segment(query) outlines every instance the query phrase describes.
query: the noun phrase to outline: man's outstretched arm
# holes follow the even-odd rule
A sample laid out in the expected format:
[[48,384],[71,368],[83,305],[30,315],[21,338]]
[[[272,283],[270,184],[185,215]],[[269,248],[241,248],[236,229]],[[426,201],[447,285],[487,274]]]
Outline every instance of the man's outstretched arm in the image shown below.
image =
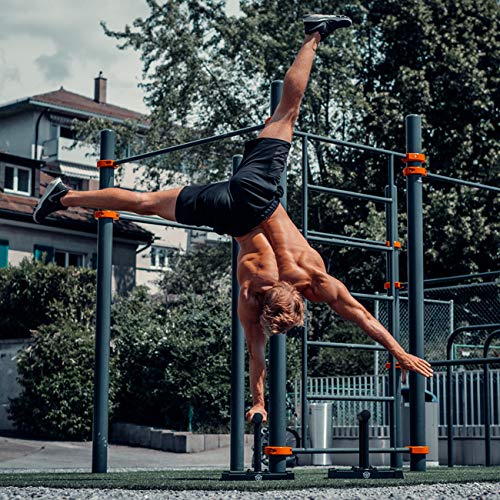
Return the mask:
[[266,367],[265,352],[267,339],[258,320],[260,315],[260,308],[258,303],[255,298],[250,295],[246,287],[242,287],[240,291],[238,305],[238,315],[244,330],[249,356],[249,364],[250,386],[252,397],[252,407],[246,415],[247,419],[250,423],[255,413],[260,413],[264,416],[264,421],[267,420],[267,413],[265,409],[264,386],[266,371]]
[[387,330],[383,326],[383,325],[370,314],[363,305],[358,302],[349,292],[343,283],[329,275],[323,273],[315,279],[316,283],[313,285],[314,295],[319,301],[325,302],[338,314],[343,318],[353,322],[369,335],[374,340],[386,348],[399,362],[403,371],[403,379],[406,379],[406,370],[411,370],[428,377],[432,376],[433,372],[430,364],[426,361],[410,354],[406,352]]

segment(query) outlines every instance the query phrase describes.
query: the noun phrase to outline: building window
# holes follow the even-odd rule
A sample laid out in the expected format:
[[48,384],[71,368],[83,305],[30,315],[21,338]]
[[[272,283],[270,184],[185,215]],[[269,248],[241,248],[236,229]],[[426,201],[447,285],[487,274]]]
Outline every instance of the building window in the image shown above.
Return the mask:
[[73,128],[62,126],[60,126],[60,137],[70,139],[76,140],[76,135],[74,130],[71,129]]
[[35,260],[42,260],[46,263],[50,263],[52,262],[59,266],[64,267],[74,266],[75,267],[81,267],[85,266],[85,254],[81,253],[62,250],[51,247],[40,245],[35,245],[34,252]]
[[156,269],[164,269],[168,268],[168,258],[170,249],[164,247],[152,246],[150,254],[151,260],[151,268]]
[[4,268],[8,266],[8,256],[9,242],[5,240],[0,240],[0,268]]
[[31,169],[17,166],[5,165],[5,171],[4,186],[5,192],[16,194],[31,195],[31,176],[32,174]]
[[35,245],[34,248],[34,256],[35,260],[39,261],[43,261],[45,263],[49,263],[54,261],[54,248],[52,247],[40,245]]
[[72,252],[61,250],[55,250],[54,257],[54,262],[58,265],[62,267],[67,267],[71,266],[78,267],[84,267],[84,254]]

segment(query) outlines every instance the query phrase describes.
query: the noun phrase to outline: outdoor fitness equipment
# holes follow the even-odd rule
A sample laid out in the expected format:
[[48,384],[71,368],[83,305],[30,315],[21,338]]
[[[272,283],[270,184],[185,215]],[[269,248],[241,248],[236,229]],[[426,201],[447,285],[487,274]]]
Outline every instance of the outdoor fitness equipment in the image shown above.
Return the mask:
[[[422,357],[424,353],[423,322],[423,289],[424,285],[423,258],[422,178],[432,179],[500,192],[499,188],[429,173],[422,166],[426,158],[422,153],[420,116],[410,114],[406,119],[406,154],[384,149],[298,131],[293,136],[302,138],[303,191],[303,233],[305,238],[311,241],[378,251],[386,254],[386,296],[362,293],[351,293],[355,297],[367,300],[385,300],[390,303],[388,328],[399,341],[399,289],[398,262],[400,245],[397,235],[397,193],[394,168],[395,159],[400,159],[406,163],[404,171],[407,181],[408,244],[410,334],[410,353]],[[212,229],[179,224],[158,218],[100,210],[94,212],[98,223],[96,355],[93,426],[92,471],[98,473],[107,472],[109,370],[109,358],[113,221],[119,218],[128,221],[203,231]],[[387,156],[388,184],[384,197],[308,184],[308,141],[317,141]],[[307,222],[308,190],[327,192],[334,195],[354,197],[384,204],[386,208],[386,242],[367,240],[341,235],[309,231]],[[286,335],[279,334],[270,339],[270,368],[269,372],[270,392],[269,416],[270,426],[270,471],[274,478],[290,479],[291,475],[286,470],[285,436],[286,422],[285,397],[286,389]],[[237,244],[233,241],[233,300],[231,382],[231,429],[230,474],[244,472],[244,333],[237,317],[237,293],[236,266]],[[115,160],[115,133],[110,130],[102,130],[100,160],[96,163],[100,171],[99,189],[114,187],[114,170],[117,166],[261,130],[265,125],[257,125],[121,159]],[[391,468],[400,470],[402,463],[401,453],[408,453],[408,447],[401,447],[400,378],[393,361],[390,370],[389,397],[359,397],[333,396],[320,398],[326,400],[367,400],[390,404],[390,447],[386,449],[369,449],[369,453],[391,453]],[[410,437],[411,471],[425,471],[425,449],[424,378],[420,375],[410,373]],[[308,342],[306,323],[303,330],[302,367],[303,386],[301,405],[302,443],[307,433],[307,347],[313,345],[321,347],[377,350],[385,350],[378,345]],[[301,449],[290,450],[294,453],[357,453],[359,448]],[[271,115],[279,102],[283,81],[273,81],[271,87]],[[282,202],[286,207],[286,170],[280,179],[284,190]],[[233,157],[233,168],[237,169],[241,159],[240,155]]]

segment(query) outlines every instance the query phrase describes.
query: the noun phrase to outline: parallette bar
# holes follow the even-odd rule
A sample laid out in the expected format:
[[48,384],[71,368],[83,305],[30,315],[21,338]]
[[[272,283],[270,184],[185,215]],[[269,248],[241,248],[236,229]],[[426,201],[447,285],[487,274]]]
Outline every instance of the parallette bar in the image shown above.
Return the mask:
[[468,181],[463,180],[436,174],[432,174],[428,173],[427,175],[427,179],[431,179],[454,184],[464,185],[477,188],[479,189],[483,189],[495,192],[500,192],[500,188],[492,186],[474,182]]
[[148,224],[182,229],[189,230],[194,230],[202,232],[215,232],[212,228],[187,225],[181,224],[173,221],[169,221],[160,217],[144,216],[137,215],[124,212],[120,212],[120,219],[132,222]]
[[[307,234],[314,236],[327,237],[332,237],[338,239],[357,242],[366,243],[377,245],[384,246],[384,242],[376,240],[362,238],[349,236],[344,235],[335,233],[327,233],[313,230],[309,230]],[[391,246],[386,244],[385,244],[385,246]]]
[[370,146],[363,144],[340,140],[335,139],[315,134],[306,133],[301,131],[294,131],[294,136],[301,137],[306,137],[309,139],[341,146],[365,151],[369,151],[381,154],[393,155],[397,157],[404,158],[407,156],[403,153],[376,147]]
[[[313,400],[336,401],[352,401],[385,402],[394,401],[394,397],[390,396],[316,396],[308,395],[308,400]],[[497,359],[500,361],[500,358]]]
[[244,128],[223,134],[204,138],[173,146],[168,147],[153,151],[121,159],[115,161],[115,165],[133,162],[149,158],[166,154],[196,146],[210,143],[240,135],[260,130],[264,128],[264,124]]
[[444,360],[430,361],[431,366],[435,367],[442,366],[461,366],[479,364],[483,365],[488,364],[500,364],[500,357],[498,358],[472,358],[453,360]]
[[[344,454],[359,453],[359,448],[292,448],[292,454],[320,454],[324,453],[331,454]],[[405,447],[399,448],[370,448],[368,452],[374,454],[381,453],[379,454],[400,453],[409,453],[409,449]]]
[[351,292],[351,295],[356,298],[375,301],[384,301],[391,302],[395,299],[394,298],[393,296],[382,295],[370,294],[359,293],[355,292]]
[[340,343],[332,342],[312,341],[308,341],[307,344],[309,346],[321,347],[330,348],[338,348],[342,349],[343,348],[357,350],[387,351],[384,347],[378,345],[366,344],[360,344]]
[[393,251],[393,247],[387,247],[383,245],[376,245],[367,243],[363,243],[354,241],[337,239],[310,235],[307,240],[314,241],[321,243],[330,244],[338,246],[343,246],[373,250],[384,252],[389,252]]
[[308,184],[308,188],[311,190],[321,192],[325,192],[335,194],[344,197],[348,197],[362,199],[366,199],[375,202],[385,203],[388,204],[392,203],[392,199],[390,198],[373,195],[368,194],[364,193],[360,193],[344,190],[322,186]]

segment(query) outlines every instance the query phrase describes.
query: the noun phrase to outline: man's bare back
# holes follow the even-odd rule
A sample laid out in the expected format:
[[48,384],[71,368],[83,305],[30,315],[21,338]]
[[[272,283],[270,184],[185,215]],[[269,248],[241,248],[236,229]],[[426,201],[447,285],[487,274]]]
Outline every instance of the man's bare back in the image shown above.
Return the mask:
[[351,295],[343,283],[328,274],[320,254],[311,247],[280,204],[271,217],[243,237],[237,238],[240,248],[238,260],[238,280],[240,284],[240,295],[238,312],[245,331],[250,357],[250,380],[254,404],[247,417],[250,421],[256,411],[266,415],[264,405],[265,349],[266,338],[259,321],[262,309],[262,296],[277,282],[287,282],[297,289],[304,298],[314,302],[324,302],[343,318],[352,321],[365,331],[370,337],[381,344],[400,362],[404,378],[407,370],[413,370],[425,376],[432,376],[432,369],[426,361],[406,353],[387,330]]

